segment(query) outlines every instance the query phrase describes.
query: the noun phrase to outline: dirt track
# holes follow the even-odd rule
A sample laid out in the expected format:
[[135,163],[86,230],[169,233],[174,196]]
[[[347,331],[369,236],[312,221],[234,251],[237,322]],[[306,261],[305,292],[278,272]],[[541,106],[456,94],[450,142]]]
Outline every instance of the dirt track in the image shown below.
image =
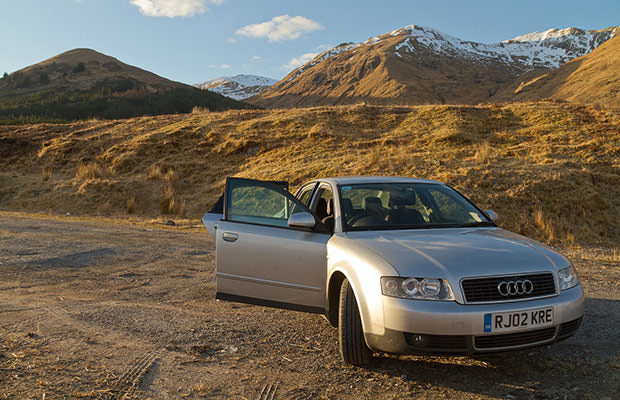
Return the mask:
[[370,369],[361,369],[344,366],[338,357],[336,332],[321,316],[215,301],[214,246],[205,231],[163,227],[68,220],[0,213],[0,399],[129,398],[175,399],[181,398],[270,399],[327,399],[458,398],[601,398],[616,399],[620,392],[620,264],[616,257],[604,258],[597,249],[573,253],[588,298],[582,327],[575,337],[552,346],[489,357],[379,357]]

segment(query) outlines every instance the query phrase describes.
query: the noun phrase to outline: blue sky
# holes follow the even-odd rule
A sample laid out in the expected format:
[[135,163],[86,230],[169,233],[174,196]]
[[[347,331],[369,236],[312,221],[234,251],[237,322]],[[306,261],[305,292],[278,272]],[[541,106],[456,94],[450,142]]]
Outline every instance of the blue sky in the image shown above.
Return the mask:
[[242,73],[263,75],[278,79],[282,78],[296,65],[316,53],[343,42],[356,42],[412,24],[427,26],[465,40],[492,43],[527,33],[571,26],[587,29],[600,29],[620,24],[620,1],[548,0],[527,1],[479,0],[460,1],[406,0],[402,1],[246,0],[0,0],[0,73],[14,71],[74,48],[84,47],[91,48],[167,78],[191,84],[217,77]]

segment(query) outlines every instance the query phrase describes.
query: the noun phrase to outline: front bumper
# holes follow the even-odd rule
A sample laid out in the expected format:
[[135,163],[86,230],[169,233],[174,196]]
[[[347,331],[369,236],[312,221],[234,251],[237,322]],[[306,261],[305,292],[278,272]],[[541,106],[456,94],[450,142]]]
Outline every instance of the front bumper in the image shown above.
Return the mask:
[[[561,292],[559,296],[524,301],[488,304],[464,305],[452,302],[409,300],[383,296],[384,331],[382,335],[369,333],[365,334],[366,342],[373,350],[391,353],[446,352],[453,353],[475,353],[505,351],[543,345],[567,338],[576,332],[580,323],[584,307],[584,298],[581,285]],[[484,315],[490,313],[514,312],[545,307],[553,307],[554,320],[553,326],[535,329],[511,332],[489,333],[484,331]]]

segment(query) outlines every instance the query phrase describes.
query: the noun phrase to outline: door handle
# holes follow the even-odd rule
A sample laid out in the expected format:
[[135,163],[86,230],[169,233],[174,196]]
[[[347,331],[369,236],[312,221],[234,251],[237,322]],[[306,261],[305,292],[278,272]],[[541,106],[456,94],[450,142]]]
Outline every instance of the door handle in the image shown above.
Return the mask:
[[229,242],[235,242],[239,237],[240,236],[236,233],[230,232],[223,232],[222,235],[223,240]]

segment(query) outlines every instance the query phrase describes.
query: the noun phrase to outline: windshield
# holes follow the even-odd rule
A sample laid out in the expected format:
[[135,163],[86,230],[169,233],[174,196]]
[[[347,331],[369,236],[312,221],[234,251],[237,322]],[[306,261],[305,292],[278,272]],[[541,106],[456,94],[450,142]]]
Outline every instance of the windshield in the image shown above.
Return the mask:
[[429,183],[378,183],[374,184],[356,184],[340,186],[341,206],[346,231],[367,230],[402,229],[416,229],[450,227],[483,226],[496,226],[480,210],[464,197],[454,190],[444,185]]

